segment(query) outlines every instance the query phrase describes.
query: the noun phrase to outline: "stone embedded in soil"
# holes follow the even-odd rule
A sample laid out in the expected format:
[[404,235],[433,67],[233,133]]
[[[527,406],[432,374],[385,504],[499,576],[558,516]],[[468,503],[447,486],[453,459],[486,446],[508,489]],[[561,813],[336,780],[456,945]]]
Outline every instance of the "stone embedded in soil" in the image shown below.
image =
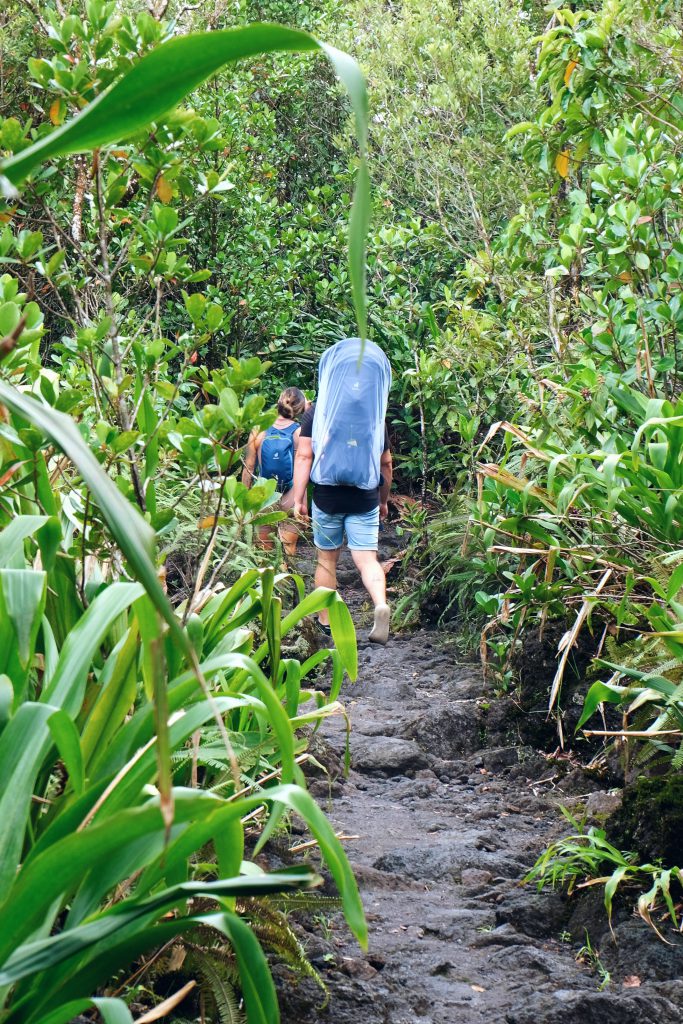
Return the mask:
[[470,889],[480,889],[488,885],[493,880],[493,875],[490,871],[474,868],[471,868],[462,870],[461,877],[461,884]]
[[661,941],[653,942],[653,930],[641,919],[630,919],[614,926],[614,937],[606,928],[600,939],[600,956],[607,969],[620,975],[637,974],[652,980],[674,980],[683,977],[683,939],[672,932],[671,926],[660,925],[670,946]]
[[486,841],[478,847],[481,837],[463,830],[457,833],[435,833],[435,839],[431,844],[423,841],[415,844],[397,847],[375,860],[373,866],[380,870],[405,875],[414,879],[461,881],[463,869],[474,868],[510,878],[517,878],[524,869],[524,862],[516,855],[503,850],[493,850],[487,847]]
[[484,932],[475,938],[472,945],[479,948],[496,946],[507,947],[514,947],[532,945],[534,940],[531,937],[518,932],[510,924],[504,924]]
[[536,938],[553,937],[557,938],[566,926],[570,911],[567,903],[560,892],[536,892],[532,889],[528,889],[514,891],[506,896],[505,902],[496,910],[496,923],[501,924],[510,924],[519,932]]
[[596,791],[589,794],[585,803],[585,810],[588,816],[593,817],[602,817],[611,815],[618,811],[622,804],[622,793],[619,791],[612,792],[608,791]]
[[352,762],[353,768],[357,771],[365,773],[383,773],[387,775],[397,775],[427,767],[427,757],[415,742],[388,736],[376,736],[358,741],[353,745]]
[[681,1024],[681,1005],[676,1005],[665,997],[637,991],[627,997],[623,993],[599,992],[582,992],[560,989],[550,993],[531,993],[524,1003],[508,1012],[505,1018],[506,1024],[576,1024]]
[[479,711],[474,701],[444,703],[434,709],[420,712],[404,726],[403,734],[417,743],[431,754],[444,760],[454,760],[478,750],[481,745],[481,729]]

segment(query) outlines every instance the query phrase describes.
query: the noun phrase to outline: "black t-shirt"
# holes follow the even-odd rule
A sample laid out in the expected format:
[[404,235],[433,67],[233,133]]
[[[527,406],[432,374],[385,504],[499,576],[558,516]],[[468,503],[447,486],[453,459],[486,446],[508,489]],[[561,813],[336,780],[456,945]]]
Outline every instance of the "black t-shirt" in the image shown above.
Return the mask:
[[[332,485],[322,485],[313,483],[313,501],[320,510],[328,514],[362,514],[373,511],[380,503],[379,487],[367,490],[352,486]],[[301,420],[300,437],[312,437],[313,422],[315,409],[315,403],[303,415]],[[390,448],[387,428],[385,423],[384,452]],[[380,475],[380,483],[384,482]]]

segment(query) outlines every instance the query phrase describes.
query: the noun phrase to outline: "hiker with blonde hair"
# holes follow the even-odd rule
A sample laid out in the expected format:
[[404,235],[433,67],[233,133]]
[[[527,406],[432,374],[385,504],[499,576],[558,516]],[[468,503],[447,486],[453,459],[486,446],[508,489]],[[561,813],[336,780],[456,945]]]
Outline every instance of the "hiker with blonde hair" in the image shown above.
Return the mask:
[[[294,462],[300,434],[299,420],[307,407],[307,399],[301,390],[291,386],[282,391],[277,403],[278,417],[273,425],[265,431],[253,431],[249,439],[245,455],[242,483],[249,488],[256,479],[274,479],[281,496],[277,509],[288,512],[293,506],[293,490]],[[286,521],[279,525],[279,535],[286,553],[292,555],[296,553],[298,530],[294,523]],[[272,550],[274,545],[271,527],[265,525],[259,529],[259,543],[265,550]]]

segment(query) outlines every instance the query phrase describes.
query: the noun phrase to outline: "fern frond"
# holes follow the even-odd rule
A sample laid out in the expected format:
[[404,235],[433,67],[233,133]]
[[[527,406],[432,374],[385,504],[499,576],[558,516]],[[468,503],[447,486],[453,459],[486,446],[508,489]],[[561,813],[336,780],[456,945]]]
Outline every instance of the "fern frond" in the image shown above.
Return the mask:
[[224,947],[215,947],[204,949],[194,945],[190,948],[183,969],[198,976],[200,988],[216,1013],[212,1016],[220,1024],[246,1024],[246,1019],[240,1008],[235,988],[239,976],[233,959],[231,969],[223,958]]
[[274,953],[296,972],[314,980],[324,994],[326,1004],[328,997],[328,990],[322,979],[309,960],[303,946],[290,926],[284,914],[269,901],[259,900],[238,901],[238,908],[243,911],[251,926],[254,933],[264,947]]
[[679,771],[683,766],[683,740],[673,758],[671,767],[675,771]]

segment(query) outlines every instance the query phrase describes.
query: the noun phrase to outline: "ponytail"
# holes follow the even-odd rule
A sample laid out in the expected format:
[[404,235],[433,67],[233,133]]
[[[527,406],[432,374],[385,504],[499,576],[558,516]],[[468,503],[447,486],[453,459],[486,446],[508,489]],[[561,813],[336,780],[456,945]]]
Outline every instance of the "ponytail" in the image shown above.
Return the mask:
[[306,400],[305,396],[301,390],[295,387],[291,387],[284,390],[279,397],[277,404],[277,409],[280,416],[293,420],[298,420],[304,411],[306,404]]

